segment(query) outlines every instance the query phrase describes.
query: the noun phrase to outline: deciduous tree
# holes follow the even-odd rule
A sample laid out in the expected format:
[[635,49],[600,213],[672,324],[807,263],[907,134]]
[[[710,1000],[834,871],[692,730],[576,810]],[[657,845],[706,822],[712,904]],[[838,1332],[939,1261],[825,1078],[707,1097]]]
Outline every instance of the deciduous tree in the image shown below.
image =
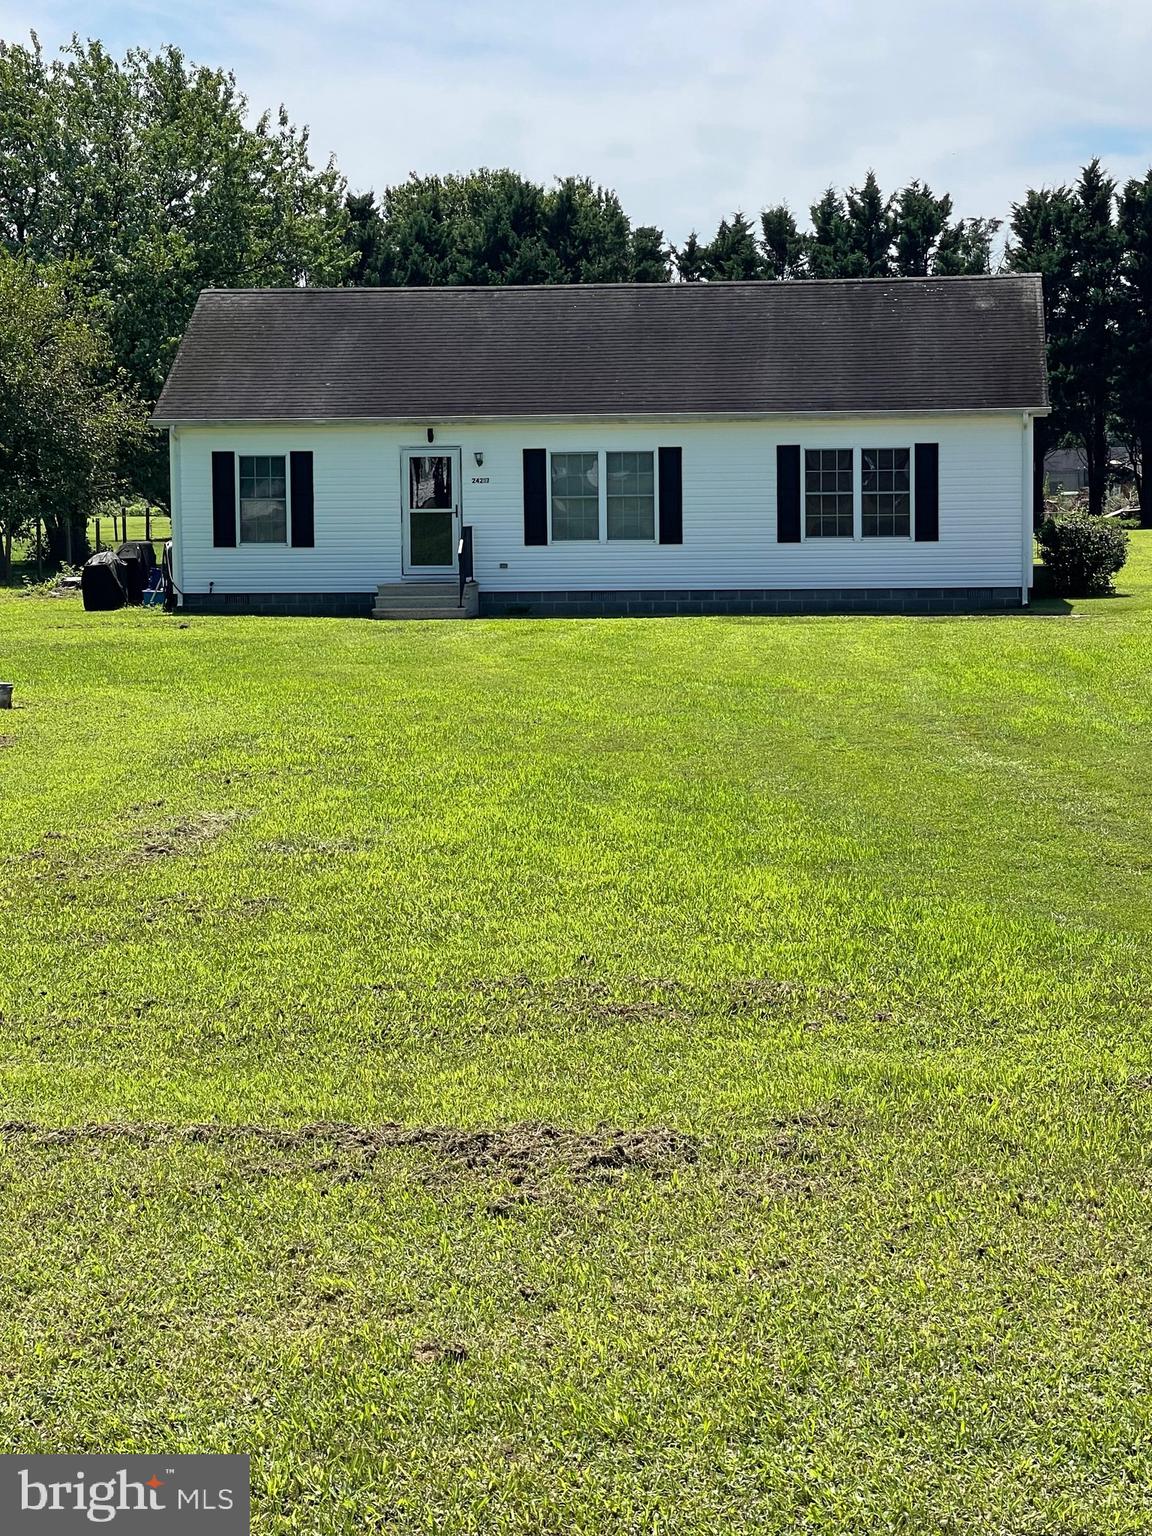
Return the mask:
[[119,463],[144,440],[144,409],[124,375],[114,365],[111,345],[93,316],[91,305],[61,278],[22,259],[0,252],[0,566],[5,577],[10,573],[13,539],[31,532],[38,518],[44,522],[50,558],[78,560],[85,552],[86,517],[95,501],[115,488]]

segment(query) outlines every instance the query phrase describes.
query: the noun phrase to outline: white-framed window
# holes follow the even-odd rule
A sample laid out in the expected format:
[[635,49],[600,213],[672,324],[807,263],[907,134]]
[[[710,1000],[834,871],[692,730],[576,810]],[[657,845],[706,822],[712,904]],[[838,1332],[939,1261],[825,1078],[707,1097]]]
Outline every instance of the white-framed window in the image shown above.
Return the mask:
[[911,537],[911,450],[907,448],[862,448],[860,452],[861,464],[861,537]]
[[654,541],[656,535],[655,456],[652,451],[607,451],[606,456],[606,535],[608,540]]
[[854,534],[854,451],[850,449],[805,449],[804,507],[804,530],[806,538],[852,538]]
[[237,455],[239,528],[238,536],[240,544],[287,544],[289,505],[286,455]]
[[551,454],[550,494],[551,508],[551,541],[556,542],[579,541],[598,541],[600,537],[600,491],[599,454],[595,452],[565,452]]
[[550,453],[549,490],[550,542],[656,542],[656,453],[651,450],[598,450]]
[[913,495],[910,447],[875,448],[817,448],[804,450],[803,539],[843,538],[850,539],[893,538],[910,539],[912,535]]

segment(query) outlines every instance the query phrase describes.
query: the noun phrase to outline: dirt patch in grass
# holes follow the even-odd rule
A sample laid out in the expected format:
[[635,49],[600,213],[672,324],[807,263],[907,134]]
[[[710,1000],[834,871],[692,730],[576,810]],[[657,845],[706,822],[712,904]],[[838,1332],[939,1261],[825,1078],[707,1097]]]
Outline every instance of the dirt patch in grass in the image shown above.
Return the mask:
[[468,1360],[468,1350],[460,1343],[432,1340],[428,1340],[414,1347],[412,1354],[413,1360],[420,1364],[458,1364]]
[[[695,1138],[669,1128],[624,1129],[604,1126],[585,1132],[542,1123],[525,1123],[499,1129],[468,1130],[452,1127],[413,1127],[390,1123],[370,1127],[324,1121],[291,1129],[250,1124],[172,1124],[137,1122],[101,1122],[55,1128],[32,1122],[0,1122],[0,1138],[10,1142],[24,1139],[39,1147],[71,1146],[83,1143],[119,1141],[138,1146],[188,1144],[239,1146],[254,1144],[287,1152],[304,1148],[325,1148],[335,1155],[312,1164],[316,1171],[344,1170],[345,1177],[369,1170],[378,1156],[386,1151],[411,1148],[428,1152],[446,1168],[479,1171],[516,1181],[559,1171],[578,1181],[602,1179],[633,1168],[662,1172],[697,1161],[700,1146]],[[350,1170],[348,1154],[355,1156]]]
[[149,861],[194,852],[201,846],[219,836],[238,820],[243,813],[236,811],[200,811],[162,825],[139,829],[136,833],[137,843],[133,856],[138,860]]
[[11,735],[0,734],[0,749],[14,746],[16,741],[15,737]]
[[522,974],[506,977],[473,979],[467,989],[485,1000],[496,1011],[544,1010],[552,1014],[607,1024],[637,1024],[647,1021],[688,1019],[699,1015],[703,1003],[735,1017],[798,1006],[810,995],[799,985],[766,978],[750,978],[722,987],[720,995],[670,978],[630,976],[600,980],[581,974],[544,981]]

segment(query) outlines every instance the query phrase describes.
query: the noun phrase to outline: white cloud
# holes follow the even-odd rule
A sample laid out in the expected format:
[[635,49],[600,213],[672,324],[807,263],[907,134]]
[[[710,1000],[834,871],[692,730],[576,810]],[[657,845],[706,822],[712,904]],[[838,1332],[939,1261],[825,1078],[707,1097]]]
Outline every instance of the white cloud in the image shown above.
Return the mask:
[[[956,0],[946,7],[923,0],[811,0],[802,7],[773,0],[578,0],[567,7],[523,0],[430,0],[420,7],[391,0],[336,0],[321,13],[299,0],[255,0],[227,15],[158,1],[152,4],[40,7],[37,26],[46,43],[57,43],[74,28],[103,37],[113,48],[175,40],[197,58],[231,66],[255,106],[285,102],[295,119],[310,123],[317,156],[333,151],[353,186],[382,185],[418,173],[508,164],[540,180],[576,171],[616,188],[634,221],[659,223],[676,242],[694,225],[705,233],[736,206],[752,214],[766,203],[787,199],[799,213],[828,185],[857,181],[871,165],[888,191],[917,175],[952,193],[959,213],[1002,215],[1028,185],[1069,179],[1094,152],[1120,177],[1143,172],[1152,160],[1146,83],[1152,63],[1152,8],[1137,0]],[[20,16],[0,15],[4,36],[20,35]]]

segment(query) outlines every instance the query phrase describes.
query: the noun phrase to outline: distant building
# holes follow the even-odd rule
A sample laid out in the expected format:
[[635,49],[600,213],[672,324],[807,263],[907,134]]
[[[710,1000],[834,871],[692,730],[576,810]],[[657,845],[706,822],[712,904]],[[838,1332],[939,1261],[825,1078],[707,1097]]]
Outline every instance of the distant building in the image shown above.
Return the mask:
[[[1045,479],[1049,490],[1073,492],[1086,489],[1088,484],[1087,469],[1083,452],[1078,447],[1053,450],[1045,456]],[[1129,453],[1121,444],[1110,444],[1109,455],[1113,464],[1129,468]]]

